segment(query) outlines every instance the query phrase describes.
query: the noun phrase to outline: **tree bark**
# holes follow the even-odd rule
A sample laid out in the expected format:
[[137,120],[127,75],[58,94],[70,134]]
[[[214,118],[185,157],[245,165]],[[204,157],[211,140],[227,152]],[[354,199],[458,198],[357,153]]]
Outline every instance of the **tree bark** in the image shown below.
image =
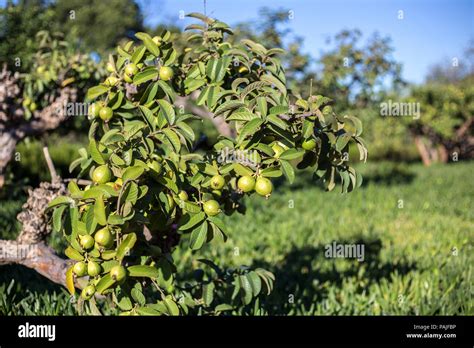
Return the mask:
[[25,243],[19,243],[18,241],[8,240],[0,240],[0,265],[13,264],[19,264],[34,270],[55,283],[66,286],[66,281],[65,276],[67,268],[71,265],[71,262],[63,259],[56,255],[53,249],[48,246],[43,242],[33,244]]
[[415,144],[417,148],[423,163],[425,166],[429,166],[431,163],[431,158],[428,150],[421,137],[421,136],[416,135],[414,138]]
[[61,285],[65,285],[65,273],[71,262],[56,255],[53,249],[46,245],[45,240],[52,230],[49,224],[49,218],[45,213],[48,204],[51,200],[60,195],[65,194],[66,190],[64,184],[56,180],[52,183],[42,182],[39,187],[33,190],[29,190],[29,196],[17,218],[22,224],[22,228],[16,240],[0,240],[0,265],[13,264],[19,264],[33,269],[50,280]]
[[9,163],[13,156],[17,141],[14,135],[10,132],[0,133],[0,188],[3,187],[5,179],[4,176],[4,169],[8,163]]

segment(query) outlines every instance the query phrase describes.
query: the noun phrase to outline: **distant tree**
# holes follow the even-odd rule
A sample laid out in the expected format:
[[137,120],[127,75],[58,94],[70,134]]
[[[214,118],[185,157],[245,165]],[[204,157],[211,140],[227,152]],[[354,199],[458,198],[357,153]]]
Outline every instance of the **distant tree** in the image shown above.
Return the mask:
[[[32,62],[24,73],[9,69],[6,63],[0,71],[0,187],[3,187],[5,169],[12,157],[17,143],[26,137],[39,135],[56,128],[70,116],[65,107],[82,97],[83,91],[100,79],[105,71],[87,55],[79,53],[58,35],[51,35],[47,32],[41,30],[35,37],[35,48],[38,44],[38,51],[28,59]],[[26,51],[31,50],[30,46],[26,46]]]
[[401,77],[401,65],[392,57],[393,49],[389,37],[381,37],[378,33],[374,33],[363,45],[362,34],[358,29],[353,30],[344,30],[335,35],[333,39],[328,39],[328,44],[334,43],[334,48],[323,53],[318,62],[318,67],[314,73],[306,75],[305,80],[313,78],[313,89],[322,94],[331,95],[338,100],[339,110],[349,109],[354,107],[363,108],[378,104],[388,90],[397,90],[406,84]]
[[143,24],[143,20],[142,15],[138,6],[133,0],[110,0],[106,1],[96,0],[57,0],[54,5],[54,9],[61,27],[64,32],[78,38],[83,46],[89,49],[103,53],[115,47],[122,38],[131,38],[138,31],[142,30]]
[[10,69],[17,71],[26,71],[37,48],[36,43],[34,39],[37,32],[46,29],[53,31],[58,28],[54,25],[54,11],[52,11],[47,1],[41,0],[21,0],[14,3],[12,0],[8,0],[5,7],[0,8],[0,64],[2,65],[6,63]]
[[472,83],[474,75],[469,75],[455,83],[446,83],[432,82],[422,86],[414,87],[408,101],[421,103],[422,116],[415,122],[411,122],[408,126],[424,164],[429,165],[433,162],[442,162],[455,161],[474,157],[474,88]]

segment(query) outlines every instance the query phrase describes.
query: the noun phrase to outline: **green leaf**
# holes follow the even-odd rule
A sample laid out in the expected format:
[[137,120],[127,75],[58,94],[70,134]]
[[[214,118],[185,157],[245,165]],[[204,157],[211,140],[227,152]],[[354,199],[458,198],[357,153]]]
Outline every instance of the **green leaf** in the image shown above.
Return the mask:
[[246,276],[242,275],[241,275],[237,278],[239,278],[240,286],[243,291],[243,296],[242,298],[245,305],[249,304],[251,301],[253,297],[253,290],[249,280]]
[[295,176],[295,174],[293,166],[288,162],[284,160],[280,160],[282,171],[285,176],[286,176],[290,183],[291,184],[293,183]]
[[282,82],[272,75],[267,74],[262,76],[261,76],[260,80],[263,81],[267,82],[272,85],[276,87],[285,97],[287,93],[287,91],[285,86]]
[[246,109],[241,109],[242,111],[237,110],[226,116],[226,120],[231,121],[231,120],[238,121],[249,121],[253,119],[258,118],[258,116],[252,113]]
[[100,294],[101,294],[106,290],[112,286],[115,282],[115,281],[111,276],[110,274],[106,274],[106,275],[102,277],[99,281],[96,286],[96,292]]
[[239,101],[231,100],[226,102],[225,102],[218,107],[214,112],[215,116],[217,116],[225,112],[226,111],[233,110],[245,106],[245,104]]
[[74,204],[74,200],[71,198],[67,196],[58,196],[50,202],[49,201],[48,208],[49,208],[62,204]]
[[195,140],[195,135],[193,129],[187,124],[183,122],[178,122],[175,124],[179,127],[183,134],[185,134],[188,139],[192,142]]
[[127,185],[127,186],[123,192],[122,199],[122,201],[127,202],[131,202],[129,203],[135,204],[138,198],[138,192],[139,194],[138,186],[136,183],[132,182],[131,183]]
[[173,125],[175,122],[176,116],[175,111],[172,105],[167,101],[163,99],[159,99],[158,102],[165,117],[170,125]]
[[133,63],[138,64],[141,60],[146,51],[146,47],[144,46],[141,46],[137,47],[132,55],[131,60]]
[[166,128],[162,129],[163,132],[164,133],[171,143],[176,152],[179,153],[179,152],[181,148],[181,143],[179,137],[176,133],[175,131],[170,128]]
[[131,289],[131,295],[134,300],[140,305],[142,306],[145,305],[146,301],[145,297],[141,291],[135,287]]
[[207,219],[218,227],[220,230],[225,231],[226,229],[226,227],[223,221],[219,218],[215,216],[209,216]]
[[130,233],[126,235],[126,236],[122,241],[117,249],[117,253],[116,256],[119,261],[120,261],[128,254],[135,244],[137,240],[137,237],[135,233]]
[[87,96],[85,97],[89,100],[93,100],[100,96],[108,91],[108,88],[104,86],[100,85],[98,85],[91,88],[87,91]]
[[266,85],[268,85],[268,82],[266,81],[256,81],[254,82],[253,82],[244,88],[245,89],[241,92],[240,99],[243,100],[244,100],[246,96],[255,90],[259,89]]
[[62,216],[66,207],[66,205],[62,205],[62,206],[56,208],[53,213],[53,230],[57,232],[58,232],[61,230],[62,224]]
[[220,304],[215,307],[215,311],[218,312],[226,311],[231,310],[232,310],[235,308],[229,304],[227,304],[223,303],[225,304]]
[[107,224],[107,220],[104,202],[102,194],[101,196],[97,198],[94,207],[94,216],[98,223],[103,226]]
[[286,122],[274,114],[269,114],[266,119],[273,124],[283,129],[286,129],[288,126],[287,122]]
[[144,306],[146,307],[137,307],[136,310],[140,315],[149,316],[156,316],[161,315],[163,314],[159,311],[149,306]]
[[196,203],[185,201],[186,202],[182,202],[182,208],[183,210],[192,214],[196,214],[200,212],[201,212],[201,207]]
[[205,219],[206,215],[204,212],[200,212],[200,213],[193,215],[185,215],[186,218],[187,216],[187,221],[178,228],[180,230],[184,231],[189,229],[193,227],[197,224]]
[[336,150],[338,151],[342,151],[346,145],[347,145],[351,138],[350,136],[346,135],[342,135],[337,138],[336,145]]
[[99,150],[97,144],[95,140],[91,139],[90,143],[89,144],[89,151],[92,158],[95,162],[102,165],[103,164],[105,164],[105,162],[101,152]]
[[363,129],[362,122],[357,118],[353,116],[347,116],[347,115],[343,118],[349,120],[353,125],[355,129],[355,134],[356,136],[360,136],[362,133]]
[[173,102],[176,96],[176,94],[172,87],[166,82],[162,80],[158,80],[157,82],[158,84],[169,98]]
[[148,50],[151,53],[156,57],[160,56],[160,52],[159,48],[155,42],[154,42],[149,34],[141,32],[139,32],[134,35],[139,39],[142,40],[145,46]]
[[76,250],[69,246],[65,249],[65,251],[64,252],[67,257],[71,259],[76,261],[80,261],[84,260],[84,258],[80,252]]
[[194,12],[186,15],[186,17],[191,17],[199,19],[204,22],[208,24],[212,24],[215,20],[204,15],[200,13],[196,13]]
[[261,290],[261,280],[257,273],[256,274],[253,270],[246,275],[246,276],[252,288],[252,292],[254,297],[258,296]]
[[192,231],[190,238],[190,248],[193,250],[197,250],[201,248],[206,240],[207,236],[208,224],[205,220],[203,223]]
[[202,295],[203,301],[204,299],[204,304],[208,307],[212,304],[214,297],[214,293],[215,287],[214,282],[211,281],[210,283],[203,285]]
[[236,143],[241,143],[247,136],[256,132],[262,124],[264,122],[260,119],[258,118],[250,121],[241,129],[239,134],[236,140],[238,142]]
[[164,300],[164,302],[168,311],[171,315],[175,316],[179,315],[179,309],[178,307],[172,298],[167,296]]
[[123,217],[119,215],[113,213],[108,216],[107,223],[111,225],[119,225],[124,224],[125,221]]
[[145,119],[153,131],[154,130],[156,129],[156,119],[151,110],[144,106],[140,105],[139,104],[139,108],[143,115]]
[[267,167],[261,171],[261,175],[264,177],[279,177],[282,175],[282,171],[276,167]]
[[138,166],[133,166],[126,169],[123,174],[122,177],[123,182],[127,181],[128,180],[135,180],[139,178],[144,172],[144,167],[140,166],[136,165]]
[[233,167],[235,172],[239,175],[242,176],[250,176],[254,174],[254,172],[250,169],[246,167],[239,163],[235,163]]
[[297,159],[303,156],[305,152],[304,150],[300,149],[296,149],[292,148],[285,151],[281,154],[279,158],[285,160],[292,160]]
[[154,267],[145,265],[135,265],[127,268],[128,272],[131,277],[146,277],[154,279],[159,277],[160,274],[158,269]]
[[118,295],[117,296],[117,302],[116,300],[117,305],[121,310],[126,311],[131,310],[133,307],[132,303],[129,296],[123,295],[124,294],[120,294]]
[[159,72],[156,68],[152,67],[150,67],[136,74],[133,79],[133,83],[137,85],[144,83],[144,82],[158,78],[159,74]]

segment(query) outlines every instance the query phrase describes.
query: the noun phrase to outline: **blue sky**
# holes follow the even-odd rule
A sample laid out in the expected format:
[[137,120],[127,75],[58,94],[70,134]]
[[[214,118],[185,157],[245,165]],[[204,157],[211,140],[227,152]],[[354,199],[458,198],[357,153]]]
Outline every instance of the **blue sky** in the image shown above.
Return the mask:
[[[389,35],[395,48],[394,57],[403,64],[403,77],[412,82],[418,83],[423,81],[430,65],[442,61],[449,65],[453,57],[460,58],[470,39],[474,39],[474,0],[327,0],[323,1],[315,0],[207,0],[207,14],[231,24],[246,20],[258,19],[258,11],[260,7],[285,8],[293,11],[295,17],[288,23],[295,33],[304,38],[304,50],[317,58],[321,51],[327,48],[325,39],[345,28],[359,28],[366,37],[375,31],[383,35]],[[203,0],[139,0],[138,2],[143,10],[146,24],[152,25],[161,22],[171,22],[183,27],[191,23],[192,19],[179,19],[180,11],[188,12],[203,12]],[[403,19],[398,19],[399,10],[403,11]]]
[[[423,81],[430,66],[440,62],[450,65],[454,57],[461,59],[463,51],[467,47],[469,40],[474,40],[474,0],[207,0],[207,13],[231,25],[246,20],[258,20],[258,11],[261,7],[284,8],[293,11],[294,17],[289,23],[295,34],[304,37],[304,50],[317,58],[322,51],[327,49],[326,38],[344,29],[360,28],[365,37],[376,31],[383,35],[390,36],[395,49],[394,58],[403,64],[403,77],[411,82],[419,83]],[[180,13],[203,12],[203,0],[137,0],[144,13],[145,23],[152,26],[160,22],[173,23],[183,27],[194,21],[193,19],[179,19]],[[404,19],[398,19],[399,10],[403,11]],[[5,6],[6,0],[0,0],[0,6]]]

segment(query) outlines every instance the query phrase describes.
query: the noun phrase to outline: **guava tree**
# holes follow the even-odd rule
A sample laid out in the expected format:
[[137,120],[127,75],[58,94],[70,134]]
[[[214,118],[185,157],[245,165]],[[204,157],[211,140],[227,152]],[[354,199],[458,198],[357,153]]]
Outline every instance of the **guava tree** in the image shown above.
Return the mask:
[[[65,254],[75,262],[66,273],[67,288],[74,294],[78,278],[87,277],[81,293],[81,304],[97,310],[94,294],[106,295],[126,314],[176,315],[189,313],[216,314],[248,305],[260,295],[272,291],[274,276],[264,269],[224,269],[209,260],[198,260],[213,272],[177,286],[173,252],[177,248],[191,248],[196,253],[214,239],[225,241],[227,237],[224,216],[244,211],[243,196],[250,195],[268,199],[273,191],[272,178],[284,176],[292,183],[296,168],[312,170],[315,179],[322,179],[330,191],[339,179],[342,192],[349,192],[361,184],[361,176],[349,165],[348,148],[352,142],[359,147],[361,161],[366,159],[367,151],[360,136],[362,129],[360,121],[352,116],[341,117],[334,114],[328,98],[317,95],[304,100],[294,97],[286,87],[285,73],[277,56],[281,49],[268,49],[256,42],[245,40],[233,46],[226,39],[233,32],[225,23],[195,13],[188,15],[203,21],[186,28],[195,32],[189,39],[189,47],[177,53],[168,32],[152,37],[145,33],[136,33],[139,43],[129,42],[117,48],[117,55],[111,56],[107,65],[110,74],[103,83],[88,90],[91,122],[88,147],[80,150],[80,158],[71,163],[71,169],[79,168],[78,178],[89,175],[93,183],[82,188],[72,180],[66,194],[51,201],[53,229],[62,231],[68,243]],[[204,153],[195,147],[196,136],[189,123],[197,117],[174,103],[177,98],[183,98],[198,93],[196,103],[235,128],[236,138],[221,136],[210,153]]]

